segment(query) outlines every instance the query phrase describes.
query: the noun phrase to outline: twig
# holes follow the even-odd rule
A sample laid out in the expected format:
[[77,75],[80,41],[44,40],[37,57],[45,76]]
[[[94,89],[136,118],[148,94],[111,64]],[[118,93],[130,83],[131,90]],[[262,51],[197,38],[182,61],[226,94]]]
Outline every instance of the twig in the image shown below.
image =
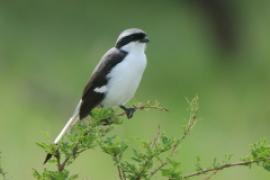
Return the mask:
[[146,168],[152,159],[154,159],[154,155],[151,156],[146,160],[142,166],[142,167],[138,174],[135,178],[135,180],[140,180],[145,172],[146,170]]
[[114,155],[114,160],[117,167],[117,169],[120,180],[126,180],[124,172],[122,170],[121,166],[119,164],[119,160],[116,155],[115,157]]
[[251,160],[249,161],[245,161],[233,163],[229,163],[216,167],[205,169],[195,172],[188,174],[183,176],[183,179],[188,179],[193,177],[203,175],[201,174],[206,174],[212,172],[218,173],[216,172],[229,168],[239,166],[248,166],[261,161],[263,160]]
[[58,171],[60,172],[64,169],[61,169],[61,158],[59,150],[57,149],[54,154],[55,158],[56,158],[57,166]]
[[190,133],[195,124],[196,124],[197,120],[197,116],[195,115],[191,115],[191,117],[189,119],[188,123],[184,129],[184,132],[181,138],[175,143],[173,147],[170,156],[171,154],[171,156],[175,154],[177,148],[186,138]]
[[213,173],[211,174],[204,179],[205,180],[209,180],[219,172],[217,171],[213,171],[215,172],[211,172]]
[[161,130],[160,126],[159,124],[157,132],[151,144],[151,148],[153,148],[156,144],[160,137],[161,133],[160,128]]
[[167,165],[167,162],[163,162],[159,165],[161,166],[159,166],[150,173],[150,177],[154,176],[157,172],[165,166]]
[[[152,105],[154,106],[148,105],[133,105],[132,107],[136,110],[140,110],[151,109],[155,109],[155,110],[168,112],[169,111],[168,109],[164,107],[156,106]],[[124,112],[117,114],[117,116],[124,116],[127,114]]]
[[166,108],[161,106],[147,105],[136,105],[138,106],[134,105],[133,106],[134,108],[138,110],[151,109],[155,109],[160,111],[164,111],[168,112],[169,110]]
[[[72,150],[72,154],[69,154],[71,155],[65,157],[64,161],[61,164],[61,156],[59,150],[60,149],[57,149],[55,155],[54,155],[56,159],[57,163],[57,168],[59,172],[62,172],[65,168],[66,165],[73,155],[74,158],[78,156],[77,155],[83,152],[84,152],[84,150],[78,151],[78,148],[81,142],[78,142]],[[88,133],[84,133],[84,136],[88,135],[86,134]]]
[[[154,157],[153,155],[149,157],[142,166],[142,167],[137,176],[135,179],[138,180],[142,179],[141,178],[141,177],[145,171],[148,164]],[[150,144],[150,147],[153,148],[156,144],[159,139],[161,134],[160,127],[159,125],[158,128],[157,132],[155,136]]]
[[119,165],[117,165],[118,174],[120,179],[120,180],[124,180],[124,178],[122,172],[122,171]]
[[67,162],[69,161],[70,157],[69,155],[67,158],[66,156],[66,159],[62,162],[64,163],[60,164],[59,169],[60,172],[63,171],[65,167]]
[[[175,154],[176,150],[179,146],[186,138],[190,133],[195,124],[196,124],[197,120],[196,112],[191,112],[190,115],[190,119],[189,117],[188,123],[184,129],[184,133],[183,134],[174,144],[170,154],[168,157],[168,158],[173,156]],[[150,173],[150,177],[154,176],[158,171],[159,173],[159,170],[166,166],[168,163],[169,162],[165,161],[163,162],[155,169]]]
[[[59,172],[63,171],[64,170],[66,165],[73,155],[74,158],[78,156],[78,154],[79,154],[85,151],[87,149],[79,150],[79,146],[81,143],[82,142],[77,142],[72,150],[73,153],[65,157],[64,161],[61,164],[61,160],[60,153],[57,148],[57,150],[54,154],[55,159],[56,157],[57,164],[57,168]],[[155,110],[164,111],[168,111],[168,109],[160,106],[150,105],[140,104],[142,105],[133,105],[132,107],[136,110],[155,109]],[[113,124],[113,122],[110,122],[110,118],[108,118],[100,120],[100,125],[107,126]],[[118,164],[117,166],[118,170],[120,179],[122,180],[126,180],[124,172],[122,171],[120,166]],[[127,114],[125,112],[121,112],[123,113],[116,114],[117,117],[124,116]],[[87,136],[88,135],[88,131],[86,130],[83,135],[83,137]],[[157,137],[156,140],[154,141],[157,141]]]

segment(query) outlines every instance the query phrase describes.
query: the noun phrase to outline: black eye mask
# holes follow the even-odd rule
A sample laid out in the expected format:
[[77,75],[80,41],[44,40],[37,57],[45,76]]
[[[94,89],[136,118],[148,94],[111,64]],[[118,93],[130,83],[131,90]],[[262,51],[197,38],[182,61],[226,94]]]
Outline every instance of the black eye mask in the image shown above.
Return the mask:
[[135,33],[137,34],[132,34],[124,37],[117,42],[115,47],[118,48],[120,48],[125,45],[131,42],[135,41],[139,41],[144,40],[146,36],[145,33]]

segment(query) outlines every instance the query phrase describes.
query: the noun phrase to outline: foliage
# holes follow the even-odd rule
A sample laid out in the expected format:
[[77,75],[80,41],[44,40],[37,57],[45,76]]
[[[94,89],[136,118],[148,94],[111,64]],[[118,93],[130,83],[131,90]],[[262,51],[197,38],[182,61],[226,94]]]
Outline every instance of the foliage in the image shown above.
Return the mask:
[[6,173],[3,169],[1,163],[1,151],[0,154],[0,177],[1,177],[5,180],[6,178]]
[[[256,164],[269,171],[270,169],[270,147],[265,141],[261,141],[251,146],[251,150],[250,154],[238,162],[231,162],[232,155],[226,155],[222,161],[218,161],[215,157],[211,166],[203,169],[198,156],[195,171],[186,175],[182,170],[183,164],[175,160],[174,156],[182,143],[190,133],[192,129],[198,120],[197,116],[199,107],[197,95],[189,102],[189,113],[186,125],[183,130],[183,134],[179,137],[169,137],[158,127],[157,132],[151,141],[142,140],[135,148],[130,147],[128,142],[113,134],[113,130],[117,125],[121,125],[124,121],[124,117],[125,113],[120,113],[112,109],[103,109],[99,108],[93,111],[91,115],[91,121],[84,121],[76,125],[64,139],[57,145],[42,143],[37,144],[47,153],[52,154],[53,158],[49,162],[57,167],[53,170],[44,169],[41,173],[34,169],[33,175],[37,180],[58,180],[66,179],[71,180],[80,178],[77,174],[73,175],[67,170],[69,165],[73,163],[76,158],[82,153],[87,150],[95,148],[99,148],[111,157],[117,170],[118,174],[120,180],[137,180],[146,179],[144,180],[156,179],[155,177],[160,176],[170,180],[179,180],[188,179],[197,176],[204,175],[208,175],[207,179],[209,179],[218,172],[227,168],[238,166],[249,166]],[[168,111],[157,102],[149,102],[137,104],[133,106],[136,110],[156,109],[162,111]],[[127,155],[127,150],[132,155]]]

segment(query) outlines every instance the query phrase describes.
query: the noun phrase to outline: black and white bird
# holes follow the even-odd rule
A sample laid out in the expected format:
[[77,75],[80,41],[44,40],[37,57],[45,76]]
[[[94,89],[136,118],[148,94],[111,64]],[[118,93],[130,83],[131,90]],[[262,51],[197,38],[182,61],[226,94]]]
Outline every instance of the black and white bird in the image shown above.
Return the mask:
[[126,112],[128,118],[131,118],[134,112],[134,108],[128,108],[124,106],[129,100],[133,98],[142,78],[145,69],[147,64],[147,59],[145,54],[146,44],[149,40],[147,35],[142,29],[132,28],[123,31],[119,36],[114,47],[108,50],[103,56],[91,75],[90,79],[84,89],[81,100],[79,102],[73,114],[53,143],[57,144],[68,130],[77,122],[83,119],[89,115],[92,109],[100,105],[104,107],[111,107],[118,106]]

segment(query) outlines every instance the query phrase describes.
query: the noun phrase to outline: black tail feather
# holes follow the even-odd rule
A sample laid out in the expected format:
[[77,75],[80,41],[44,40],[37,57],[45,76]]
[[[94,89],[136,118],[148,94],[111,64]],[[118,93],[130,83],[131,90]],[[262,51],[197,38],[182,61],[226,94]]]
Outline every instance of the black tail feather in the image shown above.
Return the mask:
[[51,159],[53,155],[50,153],[49,152],[46,156],[46,157],[43,163],[44,165]]

